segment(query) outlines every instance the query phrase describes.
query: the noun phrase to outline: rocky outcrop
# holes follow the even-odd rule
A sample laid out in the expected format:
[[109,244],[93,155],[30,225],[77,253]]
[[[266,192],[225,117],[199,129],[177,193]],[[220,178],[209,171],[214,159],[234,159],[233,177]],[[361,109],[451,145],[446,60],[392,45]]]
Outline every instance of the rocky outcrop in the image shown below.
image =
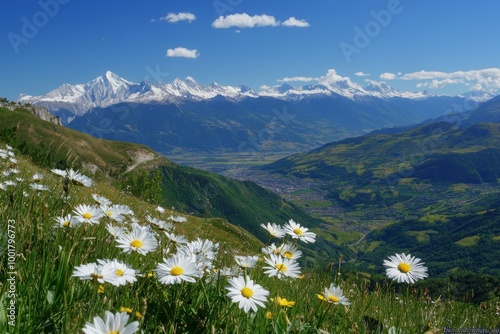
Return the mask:
[[57,117],[50,113],[46,107],[35,106],[28,104],[21,104],[14,102],[0,102],[0,107],[2,107],[10,110],[14,110],[17,108],[21,108],[25,109],[29,111],[34,115],[45,121],[47,121],[58,125],[62,125],[60,117]]

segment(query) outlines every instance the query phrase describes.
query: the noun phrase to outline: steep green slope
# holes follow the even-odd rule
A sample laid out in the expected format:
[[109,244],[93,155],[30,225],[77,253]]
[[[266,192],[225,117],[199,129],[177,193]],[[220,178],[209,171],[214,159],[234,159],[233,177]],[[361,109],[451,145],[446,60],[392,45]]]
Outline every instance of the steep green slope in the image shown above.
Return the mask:
[[[222,217],[254,234],[264,241],[268,241],[260,224],[270,222],[283,224],[290,219],[310,228],[318,228],[322,221],[307,214],[297,206],[284,200],[279,196],[251,182],[240,182],[215,174],[177,165],[144,146],[135,144],[99,139],[67,128],[43,121],[23,110],[10,111],[5,109],[0,109],[2,120],[0,127],[0,138],[24,153],[31,155],[35,163],[52,168],[63,168],[69,165],[83,165],[97,171],[97,175],[108,178],[110,182],[126,187],[129,175],[146,170],[150,179],[156,170],[160,170],[162,199],[156,203],[168,207],[173,206],[180,210],[207,217]],[[325,255],[337,256],[339,252],[352,253],[319,238],[312,248],[304,249],[305,254],[313,257],[319,252]]]
[[500,203],[497,196],[493,195],[485,198],[474,205],[483,211],[471,212],[460,215],[450,216],[445,220],[433,222],[420,219],[415,219],[399,222],[379,231],[371,232],[358,246],[361,251],[354,267],[359,268],[380,268],[380,258],[394,252],[408,252],[424,260],[428,266],[431,277],[454,271],[467,270],[479,273],[500,276],[500,213],[499,209]]

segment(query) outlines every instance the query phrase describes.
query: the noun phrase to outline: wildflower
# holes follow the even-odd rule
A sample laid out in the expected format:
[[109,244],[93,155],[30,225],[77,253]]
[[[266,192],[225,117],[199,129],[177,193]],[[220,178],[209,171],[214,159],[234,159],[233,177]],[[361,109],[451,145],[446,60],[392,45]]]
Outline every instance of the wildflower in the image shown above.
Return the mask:
[[119,312],[124,312],[128,314],[131,314],[133,311],[133,309],[125,307],[120,307]]
[[113,225],[108,223],[107,225],[106,223],[106,228],[111,235],[116,238],[123,234],[127,233],[126,232],[124,229],[118,226],[113,226]]
[[279,279],[286,277],[298,278],[300,271],[300,267],[297,262],[285,258],[280,255],[271,254],[270,256],[265,258],[265,262],[270,266],[263,266],[264,272],[271,277],[275,276]]
[[80,186],[91,187],[93,182],[91,179],[84,175],[77,172],[72,169],[70,169],[67,173],[66,177],[75,185]]
[[168,218],[168,220],[171,220],[176,223],[182,223],[187,221],[187,218],[182,216],[174,216],[170,215]]
[[335,287],[333,283],[331,283],[329,288],[325,288],[323,293],[317,295],[318,298],[326,302],[336,304],[348,305],[350,304],[349,299],[345,297],[341,288],[336,286]]
[[166,237],[172,242],[176,244],[186,244],[189,242],[187,238],[181,235],[176,235],[172,233],[165,232]]
[[82,204],[77,206],[76,206],[74,210],[73,211],[75,214],[76,219],[81,223],[99,224],[99,219],[102,218],[103,214],[101,210],[95,206],[93,205],[88,205]]
[[133,334],[139,330],[139,324],[137,320],[127,325],[130,316],[126,312],[121,312],[114,314],[112,312],[106,311],[104,320],[100,317],[97,316],[93,318],[93,323],[87,322],[82,330],[86,334],[107,334],[111,333],[122,334]]
[[163,258],[164,262],[157,265],[156,271],[158,274],[158,279],[160,283],[165,284],[173,284],[180,283],[184,281],[195,283],[195,277],[199,277],[200,273],[197,267],[194,257],[188,257],[181,254],[178,254],[168,259]]
[[169,230],[173,229],[173,225],[172,223],[168,223],[162,220],[152,217],[149,214],[147,217],[146,215],[146,220],[151,224],[157,227],[162,230]]
[[73,227],[79,224],[78,220],[74,218],[71,214],[69,214],[63,217],[56,217],[55,220],[58,223],[54,225],[53,224],[53,228],[60,228]]
[[165,209],[163,207],[159,206],[155,208],[155,210],[160,213],[164,213],[165,211]]
[[30,184],[30,188],[33,190],[38,191],[47,191],[50,189],[47,186],[39,184],[33,183],[34,184]]
[[274,243],[272,243],[272,244],[266,247],[262,248],[261,252],[262,251],[265,254],[270,255],[268,254],[273,254],[277,255],[281,254],[281,246],[279,247]]
[[82,280],[92,280],[98,283],[103,284],[106,282],[113,283],[116,278],[116,273],[113,272],[110,267],[106,267],[99,263],[88,263],[75,267],[74,271],[72,275],[74,277],[78,277]]
[[389,260],[384,260],[384,265],[386,268],[386,274],[390,279],[395,280],[399,283],[403,282],[408,283],[413,283],[428,276],[427,271],[427,267],[425,267],[423,262],[418,258],[404,254],[396,254],[389,257]]
[[289,301],[286,299],[279,296],[276,297],[276,302],[279,306],[284,307],[293,307],[295,305],[295,301]]
[[134,214],[134,213],[129,206],[121,204],[116,204],[118,205],[114,205],[114,209],[120,213],[122,215],[133,216]]
[[207,239],[202,239],[198,238],[193,241],[186,244],[181,245],[178,249],[178,253],[183,254],[187,256],[191,255],[195,255],[197,264],[200,270],[211,270],[213,267],[213,261],[217,256],[219,244],[211,241]]
[[234,258],[238,265],[243,268],[254,268],[258,260],[258,256],[241,256],[235,255]]
[[55,169],[50,170],[55,174],[57,175],[65,178],[67,176],[67,172],[65,170]]
[[228,281],[229,285],[225,287],[228,291],[227,296],[230,297],[233,303],[238,303],[239,309],[243,309],[247,314],[250,309],[257,313],[258,306],[265,307],[264,303],[267,302],[267,296],[269,295],[269,291],[265,290],[261,285],[257,284],[247,276],[244,277],[240,276],[239,277],[231,278]]
[[112,204],[112,202],[106,198],[102,196],[96,194],[92,194],[92,196],[96,204],[100,206],[106,205],[108,206]]
[[116,247],[122,248],[124,252],[129,253],[136,250],[139,254],[144,255],[155,250],[158,246],[158,242],[152,233],[145,227],[138,225],[134,225],[132,231],[124,234],[119,235],[115,240],[120,244]]
[[38,173],[37,173],[32,176],[32,180],[33,182],[38,183],[42,181],[44,177],[42,174]]
[[116,259],[112,260],[97,260],[97,262],[105,268],[105,271],[110,271],[116,275],[113,281],[110,283],[116,286],[120,286],[125,285],[128,283],[133,283],[137,281],[136,274],[137,276],[137,271],[130,267],[126,264]]
[[286,243],[279,247],[279,248],[281,255],[288,259],[295,260],[301,257],[302,253],[296,246],[290,243]]
[[117,222],[122,222],[125,218],[121,215],[121,211],[115,206],[109,206],[106,204],[104,204],[100,206],[100,208],[103,214],[103,216],[107,217]]
[[274,223],[267,223],[267,225],[261,224],[260,226],[267,230],[272,238],[282,238],[286,233],[284,229],[280,226]]
[[285,232],[293,237],[291,238],[298,239],[306,243],[314,243],[315,241],[316,234],[312,232],[308,232],[308,228],[303,227],[292,219],[290,219],[288,223],[284,226]]
[[100,294],[104,293],[105,290],[104,285],[99,285],[97,291],[98,294]]

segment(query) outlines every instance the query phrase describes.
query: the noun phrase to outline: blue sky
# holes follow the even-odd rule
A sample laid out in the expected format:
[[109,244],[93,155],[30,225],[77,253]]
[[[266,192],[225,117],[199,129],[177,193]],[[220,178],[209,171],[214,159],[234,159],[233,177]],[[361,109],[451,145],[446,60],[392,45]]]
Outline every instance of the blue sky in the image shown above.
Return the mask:
[[493,0],[478,2],[467,1],[391,0],[358,1],[354,0],[156,0],[135,1],[20,0],[6,2],[0,16],[0,95],[14,100],[21,94],[42,95],[64,83],[85,83],[110,70],[130,81],[139,82],[143,80],[172,82],[176,77],[190,76],[201,83],[216,82],[223,85],[247,85],[258,91],[262,85],[273,86],[286,82],[293,85],[313,83],[327,74],[332,68],[339,75],[361,84],[368,80],[384,81],[396,89],[415,91],[426,89],[436,93],[455,95],[473,89],[486,89],[500,94],[500,19],[500,2]]

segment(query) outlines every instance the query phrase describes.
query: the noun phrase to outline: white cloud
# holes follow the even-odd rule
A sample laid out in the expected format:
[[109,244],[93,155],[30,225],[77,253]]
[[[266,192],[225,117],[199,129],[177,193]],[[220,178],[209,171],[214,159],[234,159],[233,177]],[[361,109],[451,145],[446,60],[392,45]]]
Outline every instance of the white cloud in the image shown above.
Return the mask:
[[173,49],[168,49],[166,55],[168,57],[176,57],[193,58],[197,58],[199,55],[198,50],[194,49],[192,50],[182,47],[178,47]]
[[385,80],[392,80],[396,78],[396,74],[392,73],[391,73],[385,72],[387,73],[382,73],[379,77],[380,79]]
[[282,79],[279,79],[276,81],[281,82],[306,82],[315,81],[319,80],[319,78],[307,77],[299,76],[295,76],[297,77],[286,77]]
[[[500,90],[500,68],[488,68],[486,69],[463,71],[448,72],[434,71],[428,71],[424,70],[403,74],[399,74],[399,76],[393,76],[392,79],[397,79],[409,81],[415,80],[420,82],[415,85],[419,88],[425,87],[434,88],[442,88],[449,85],[458,84],[469,86],[476,90]],[[385,73],[380,76],[385,75],[390,73]]]
[[290,17],[290,18],[283,22],[282,24],[283,26],[292,27],[296,27],[305,28],[310,26],[310,25],[307,21],[303,20],[299,20],[294,17]]
[[212,27],[217,28],[228,28],[232,27],[247,28],[259,27],[268,26],[278,26],[279,22],[272,16],[266,15],[264,14],[251,16],[245,13],[241,14],[234,14],[226,16],[220,16],[212,23]]
[[361,72],[357,72],[353,74],[356,76],[361,77],[366,77],[371,75],[372,74],[368,74],[360,71]]
[[191,22],[195,20],[197,18],[194,14],[186,12],[181,12],[179,13],[168,13],[167,16],[161,18],[161,20],[163,20],[171,23],[175,23],[181,21],[186,21]]

